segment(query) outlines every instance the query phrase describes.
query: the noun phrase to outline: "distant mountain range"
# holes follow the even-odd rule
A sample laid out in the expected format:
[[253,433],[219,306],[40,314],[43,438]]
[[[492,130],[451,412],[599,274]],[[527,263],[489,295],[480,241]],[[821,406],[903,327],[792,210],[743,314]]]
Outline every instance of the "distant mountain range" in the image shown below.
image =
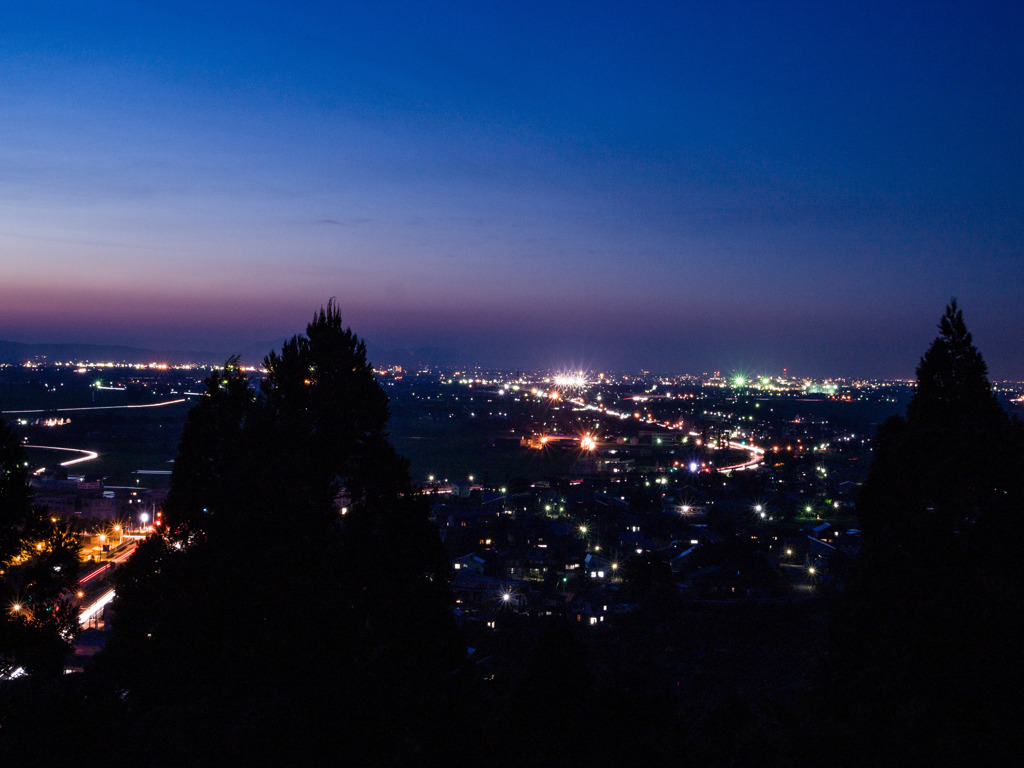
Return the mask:
[[[178,365],[184,364],[223,365],[228,355],[204,351],[191,351],[148,349],[119,345],[84,344],[74,343],[24,343],[0,340],[0,363],[21,364],[28,362],[110,362],[128,364],[145,364],[157,362]],[[430,347],[382,349],[368,343],[368,356],[372,365],[383,366],[398,364],[408,368],[422,364],[448,366],[462,363],[462,355],[451,349]],[[238,353],[242,364],[259,365],[271,350],[281,350],[283,339],[251,344]]]
[[[442,366],[467,365],[465,356],[456,350],[449,348],[426,346],[414,347],[382,346],[364,338],[367,348],[367,358],[373,366],[382,367],[399,364],[405,368],[415,368],[421,365]],[[287,339],[283,337],[275,341],[268,341],[250,344],[238,353],[242,363],[249,365],[260,365],[271,350],[279,351]],[[221,358],[217,363],[224,363]]]
[[127,346],[66,343],[23,343],[0,340],[0,362],[18,364],[29,362],[110,362],[130,364],[139,364],[157,362],[172,364],[215,364],[224,362],[223,357],[210,352],[193,351],[141,349]]
[[445,366],[466,365],[465,355],[453,349],[436,347],[394,348],[384,349],[367,342],[369,360],[374,366],[401,365],[406,368],[414,368],[420,365]]

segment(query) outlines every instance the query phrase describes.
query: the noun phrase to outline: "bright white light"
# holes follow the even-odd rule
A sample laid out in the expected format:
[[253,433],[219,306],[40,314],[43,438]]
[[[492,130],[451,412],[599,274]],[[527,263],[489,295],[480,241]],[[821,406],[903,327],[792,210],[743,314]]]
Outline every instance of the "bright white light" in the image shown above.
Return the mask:
[[92,460],[98,458],[99,454],[97,452],[88,450],[50,446],[30,445],[26,444],[26,447],[37,449],[53,450],[70,452],[75,453],[82,454],[80,458],[71,459],[60,463],[61,466],[70,466],[78,463]]
[[84,609],[80,615],[79,620],[80,624],[84,625],[91,619],[100,613],[104,607],[114,598],[114,590],[109,590],[90,605]]

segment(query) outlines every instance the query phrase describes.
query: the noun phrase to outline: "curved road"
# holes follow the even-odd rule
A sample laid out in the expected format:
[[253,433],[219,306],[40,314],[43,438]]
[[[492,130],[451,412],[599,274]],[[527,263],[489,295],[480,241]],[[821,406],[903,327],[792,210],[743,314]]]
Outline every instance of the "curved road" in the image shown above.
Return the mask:
[[[714,469],[718,472],[726,472],[753,468],[763,463],[764,449],[753,445],[747,445],[730,441],[728,447],[734,449],[747,451],[749,455],[748,460],[739,464]],[[669,423],[659,423],[652,419],[643,418],[632,414],[620,412],[605,408],[601,408],[584,402],[582,399],[570,399],[568,401],[587,410],[591,410],[617,417],[621,419],[636,418],[649,424],[655,425],[671,431],[677,431],[679,428]]]
[[180,398],[178,399],[156,403],[129,405],[101,406],[73,407],[67,408],[20,410],[8,410],[0,411],[0,414],[28,414],[51,413],[91,411],[100,410],[155,408],[187,402],[187,398]]
[[68,466],[82,462],[93,460],[99,457],[98,452],[82,449],[64,447],[24,444],[23,448],[63,451],[81,454],[84,454],[77,458],[71,459],[60,463],[60,466]]

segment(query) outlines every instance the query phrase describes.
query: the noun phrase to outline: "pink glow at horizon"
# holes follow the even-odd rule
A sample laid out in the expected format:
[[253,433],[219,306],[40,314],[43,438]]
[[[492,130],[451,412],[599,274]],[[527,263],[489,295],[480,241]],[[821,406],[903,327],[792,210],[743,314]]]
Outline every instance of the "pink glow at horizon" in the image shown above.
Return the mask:
[[346,322],[376,351],[431,346],[467,362],[511,367],[579,365],[598,368],[799,370],[818,375],[910,376],[948,299],[956,295],[994,378],[1024,378],[1024,269],[1024,103],[1017,94],[1024,67],[1024,8],[1013,4],[762,5],[754,3],[640,4],[628,15],[599,2],[583,17],[570,6],[522,3],[446,9],[399,3],[394,9],[223,2],[174,12],[106,0],[48,15],[29,5],[12,8],[0,33],[4,119],[0,124],[0,341],[101,343],[231,354],[299,333],[319,306],[336,296]]

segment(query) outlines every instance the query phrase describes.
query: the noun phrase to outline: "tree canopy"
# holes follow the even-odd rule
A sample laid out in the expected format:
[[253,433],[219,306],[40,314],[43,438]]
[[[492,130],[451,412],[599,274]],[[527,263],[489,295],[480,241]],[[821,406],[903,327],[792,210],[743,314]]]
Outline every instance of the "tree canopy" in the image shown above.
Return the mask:
[[8,666],[20,666],[33,675],[55,677],[62,673],[66,656],[79,629],[76,611],[68,594],[77,576],[80,541],[64,524],[49,518],[45,511],[32,505],[26,463],[20,439],[8,425],[0,419],[0,662]]
[[1024,430],[1000,405],[987,378],[987,367],[966,328],[961,311],[953,299],[939,323],[939,333],[917,366],[917,386],[905,417],[893,417],[880,428],[876,437],[874,459],[858,503],[865,549],[873,570],[883,574],[898,561],[903,572],[911,564],[918,564],[932,581],[940,570],[954,569],[967,549],[990,546],[1007,525],[1018,525],[1024,499]]
[[1005,745],[1007,701],[1021,702],[1021,667],[1017,658],[1023,636],[1018,615],[1024,594],[1024,560],[1017,551],[1024,511],[1024,427],[1000,406],[987,377],[987,366],[976,348],[955,300],[948,305],[938,327],[939,333],[917,366],[917,388],[904,416],[891,417],[876,433],[873,461],[857,502],[863,541],[858,575],[834,611],[831,668],[838,675],[834,685],[863,711],[912,712],[911,719],[896,717],[875,737],[883,752],[906,740],[989,749]]
[[461,659],[448,606],[447,561],[422,497],[415,494],[405,461],[396,455],[387,437],[388,398],[374,377],[363,342],[345,326],[333,301],[316,314],[303,335],[296,335],[265,360],[266,376],[254,387],[234,358],[206,380],[206,394],[190,413],[179,448],[166,507],[167,534],[145,543],[119,575],[113,632],[100,669],[124,690],[133,710],[153,717],[167,736],[202,720],[203,728],[179,743],[183,760],[219,727],[244,730],[248,749],[307,749],[309,738],[321,743],[383,734],[398,723],[409,742],[384,742],[398,756],[429,731],[423,726],[448,671]]

